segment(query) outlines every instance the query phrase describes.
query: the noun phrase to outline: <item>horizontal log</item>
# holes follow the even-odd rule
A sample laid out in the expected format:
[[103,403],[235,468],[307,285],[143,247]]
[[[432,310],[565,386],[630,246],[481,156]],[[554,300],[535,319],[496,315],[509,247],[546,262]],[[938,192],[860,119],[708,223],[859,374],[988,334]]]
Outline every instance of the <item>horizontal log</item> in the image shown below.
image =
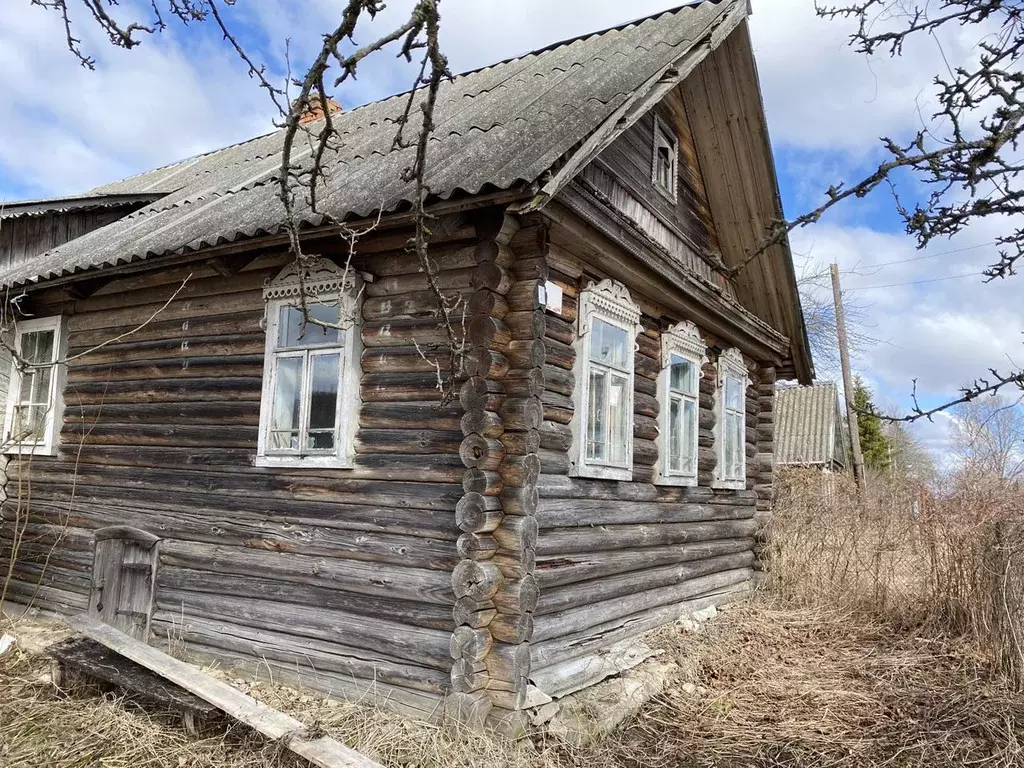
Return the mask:
[[549,474],[568,474],[570,467],[570,462],[568,457],[564,452],[541,449],[537,454],[540,461],[540,469],[542,473]]
[[537,607],[540,596],[538,584],[532,575],[527,575],[517,580],[506,580],[498,589],[492,599],[499,613],[508,614],[533,613]]
[[729,538],[744,538],[752,536],[755,528],[752,518],[726,521],[641,525],[611,525],[588,528],[548,528],[539,539],[537,549],[538,556],[612,550],[638,547],[683,544]]
[[541,463],[537,454],[530,454],[523,456],[507,455],[500,468],[499,472],[506,488],[517,488],[528,487],[535,484],[540,474]]
[[546,356],[546,347],[543,341],[536,339],[512,340],[505,351],[510,367],[516,369],[530,369],[544,365]]
[[[618,599],[629,602],[636,593],[675,585],[685,581],[713,574],[752,566],[754,559],[753,551],[746,550],[740,552],[711,558],[649,568],[577,583],[545,589],[536,606],[535,612],[538,616],[566,611],[594,602]],[[500,613],[503,607],[496,602]]]
[[563,424],[545,419],[540,428],[540,446],[546,450],[557,452],[567,452],[571,447],[573,439],[572,428],[567,424]]
[[[438,350],[451,349],[452,341],[446,329],[435,321],[427,319],[387,319],[389,320],[365,321],[361,327],[361,337],[363,345],[368,348],[418,346],[429,354],[433,354]],[[455,342],[462,342],[462,326],[455,326]]]
[[230,624],[222,621],[190,616],[184,621],[172,611],[159,611],[154,617],[154,632],[158,637],[173,638],[187,648],[193,644],[245,654],[300,666],[309,665],[315,670],[342,674],[370,685],[375,681],[440,695],[449,689],[449,680],[444,673],[435,669],[400,662],[384,657],[378,657],[364,649],[347,647],[343,644],[258,628]]
[[497,470],[501,467],[504,456],[504,449],[500,442],[474,434],[464,438],[460,446],[459,454],[465,467],[472,469],[479,469],[489,471]]
[[454,432],[460,429],[460,418],[461,408],[455,403],[442,404],[438,397],[426,401],[394,403],[390,402],[362,403],[358,414],[359,426],[367,430],[393,429],[402,430],[408,429],[433,430],[440,432]]
[[538,540],[539,530],[536,518],[531,516],[515,516],[507,513],[501,524],[493,533],[495,539],[503,550],[513,553],[535,548]]
[[463,361],[466,374],[470,377],[498,380],[503,379],[509,370],[510,362],[505,356],[498,352],[482,347],[476,347],[467,352]]
[[539,506],[539,493],[535,485],[523,488],[510,488],[504,491],[500,496],[502,507],[506,514],[517,516],[534,516]]
[[470,533],[488,533],[495,530],[501,523],[503,516],[501,501],[495,496],[486,496],[473,492],[467,494],[457,503],[455,517],[456,523],[461,530]]
[[511,334],[510,339],[523,340],[540,339],[544,337],[547,320],[545,314],[541,309],[532,311],[523,311],[509,312],[504,319]]
[[[208,338],[222,335],[229,336],[257,331],[265,315],[265,305],[253,305],[250,310],[232,314],[203,316],[197,315],[184,319],[162,320],[160,314],[151,322],[133,332],[126,338],[133,342],[174,339],[180,341],[194,337]],[[80,330],[71,334],[73,343],[77,348],[88,349],[108,341],[113,337],[138,327],[137,323],[120,329]]]
[[456,598],[468,597],[476,601],[491,600],[504,579],[499,569],[491,563],[468,560],[461,560],[451,574],[451,583]]
[[64,396],[66,406],[70,408],[86,405],[230,401],[250,401],[259,402],[262,390],[262,377],[246,377],[154,379],[143,382],[112,379],[105,381],[78,383],[65,389]]
[[256,426],[235,426],[222,424],[215,427],[188,423],[168,424],[138,424],[104,421],[103,423],[76,422],[66,423],[61,430],[61,441],[72,446],[85,445],[152,446],[223,448],[247,448],[255,452],[258,430]]
[[753,585],[752,580],[741,580],[731,585],[710,591],[698,597],[671,603],[629,616],[615,618],[602,624],[585,628],[577,632],[543,641],[535,640],[530,644],[532,669],[538,671],[569,660],[602,653],[608,648],[627,639],[642,636],[645,632],[675,621],[682,616],[712,605],[719,606],[745,598],[751,593]]
[[492,647],[491,651],[484,660],[485,667],[489,676],[496,681],[516,682],[527,679],[530,675],[531,663],[529,644],[498,644]]
[[527,431],[539,429],[543,420],[543,409],[540,399],[536,397],[517,397],[509,396],[505,400],[500,412],[506,431]]
[[287,604],[312,605],[328,610],[337,610],[365,616],[384,618],[414,626],[451,632],[455,626],[451,610],[446,606],[433,605],[411,600],[393,600],[340,590],[336,588],[279,580],[263,574],[242,575],[237,573],[228,579],[222,574],[193,569],[163,565],[157,570],[156,593],[164,603],[188,605],[192,592],[261,600],[286,604],[281,610],[287,612]]
[[533,641],[540,642],[580,632],[625,617],[640,614],[647,610],[700,597],[706,594],[750,580],[753,574],[751,568],[742,568],[690,579],[668,587],[661,587],[632,594],[629,600],[615,599],[593,602],[556,613],[534,616]]
[[259,405],[254,402],[179,403],[156,404],[152,403],[91,405],[65,409],[63,422],[93,424],[102,421],[107,423],[140,425],[151,424],[171,424],[208,425],[257,426],[259,422]]
[[466,411],[475,410],[490,410],[497,411],[504,399],[504,390],[502,385],[498,382],[480,377],[471,377],[462,384],[459,393],[460,404]]
[[533,574],[536,568],[536,554],[532,548],[517,552],[499,551],[490,561],[499,568],[505,578],[514,580],[523,578],[528,575]]
[[181,616],[193,616],[259,629],[289,634],[300,632],[302,636],[331,642],[343,638],[346,645],[448,672],[450,667],[449,644],[450,632],[413,627],[409,625],[346,612],[322,609],[318,606],[299,605],[236,597],[226,597],[194,592],[177,594],[166,600],[158,594],[156,604],[159,610],[174,612]]
[[452,613],[453,621],[456,626],[464,625],[473,628],[479,628],[487,626],[497,612],[492,601],[478,601],[466,596],[456,600]]
[[540,431],[535,429],[535,430],[516,432],[506,432],[499,438],[504,448],[506,455],[518,455],[522,456],[536,453],[540,448]]
[[511,339],[511,332],[505,321],[496,317],[477,315],[470,321],[466,335],[466,341],[472,347],[481,347],[497,351],[505,349]]
[[543,371],[540,367],[527,369],[512,369],[502,380],[506,392],[509,398],[531,398],[538,397],[542,394],[545,384]]
[[572,371],[575,364],[576,354],[572,346],[550,338],[546,337],[543,340],[545,351],[545,359],[546,363],[569,371]]
[[439,367],[443,372],[450,369],[450,351],[446,348],[438,349],[434,348],[428,349],[423,348],[396,346],[392,347],[376,347],[363,349],[360,360],[362,374],[377,373],[436,373]]
[[753,504],[738,506],[733,504],[687,503],[664,501],[639,501],[584,499],[575,500],[547,498],[546,494],[539,504],[536,519],[542,528],[556,528],[574,526],[589,527],[598,525],[659,524],[736,520],[748,519],[754,515]]
[[486,290],[503,297],[509,290],[513,283],[513,277],[507,269],[492,261],[486,261],[478,263],[472,274],[471,285],[476,289]]
[[513,614],[504,614],[499,611],[488,626],[488,630],[495,641],[507,644],[518,644],[528,641],[533,634],[534,628],[534,620],[532,614],[527,613]]
[[545,334],[549,338],[564,344],[570,345],[575,341],[576,333],[574,324],[560,317],[547,313],[546,318]]
[[489,496],[495,496],[500,494],[505,487],[500,474],[496,472],[477,469],[467,469],[464,475],[463,484],[464,493],[477,493]]
[[493,639],[487,628],[473,628],[465,626],[458,626],[451,636],[449,652],[452,659],[462,659],[473,663],[483,661],[490,651],[493,645]]
[[506,297],[511,309],[515,311],[532,311],[541,308],[540,297],[541,290],[544,285],[542,281],[535,279],[531,280],[519,280],[512,284]]
[[456,549],[459,559],[486,560],[492,557],[498,550],[498,545],[493,536],[483,533],[464,533],[459,538],[456,544]]
[[[362,304],[363,319],[367,321],[382,321],[412,318],[438,321],[442,316],[439,299],[431,290],[424,289],[419,291],[381,297],[366,297]],[[468,300],[473,295],[470,288],[458,290],[441,289],[448,306],[457,306]]]
[[[416,271],[382,277],[364,285],[365,300],[364,305],[375,299],[382,298],[395,298],[414,293],[429,293],[433,296],[426,272]],[[472,266],[458,268],[440,268],[435,272],[433,282],[434,286],[445,293],[471,288],[472,277],[476,268]]]
[[461,433],[460,437],[472,434],[478,434],[491,439],[497,439],[501,437],[504,431],[504,424],[500,416],[494,412],[474,409],[465,411],[460,423]]
[[273,552],[189,542],[166,541],[161,545],[160,560],[162,566],[185,568],[230,576],[248,576],[259,573],[263,578],[335,589],[361,595],[450,607],[454,601],[451,590],[451,576],[447,571],[395,566],[363,561],[315,557],[299,554],[284,555]]
[[421,373],[382,373],[364,374],[360,381],[360,398],[363,403],[373,402],[434,401],[441,403],[442,397],[443,371],[441,383],[436,372],[423,372]]

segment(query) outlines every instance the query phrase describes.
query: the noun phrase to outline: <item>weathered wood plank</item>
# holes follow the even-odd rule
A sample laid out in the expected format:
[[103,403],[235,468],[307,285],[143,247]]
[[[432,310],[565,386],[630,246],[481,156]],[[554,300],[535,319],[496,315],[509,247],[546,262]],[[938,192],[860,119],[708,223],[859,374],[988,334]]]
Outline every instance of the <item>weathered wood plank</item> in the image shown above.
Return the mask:
[[212,704],[272,740],[280,740],[287,748],[321,768],[382,768],[378,764],[326,736],[312,736],[301,722],[268,707],[223,682],[211,678],[190,666],[87,617],[75,616],[67,620],[70,626],[135,662],[157,673]]

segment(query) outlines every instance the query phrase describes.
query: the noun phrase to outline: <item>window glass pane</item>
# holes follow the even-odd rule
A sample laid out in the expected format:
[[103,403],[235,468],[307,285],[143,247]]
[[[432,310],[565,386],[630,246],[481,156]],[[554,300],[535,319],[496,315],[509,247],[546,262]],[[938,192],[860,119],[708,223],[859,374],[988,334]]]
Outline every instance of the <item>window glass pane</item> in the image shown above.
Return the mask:
[[670,376],[670,388],[676,391],[686,394],[696,394],[696,366],[690,361],[674,353],[671,357]]
[[609,443],[608,460],[613,464],[623,466],[628,464],[628,458],[626,454],[628,443],[628,431],[631,427],[630,415],[627,410],[628,404],[627,390],[628,380],[623,377],[612,375],[610,379],[609,398]]
[[15,442],[28,443],[40,442],[44,440],[44,435],[47,407],[35,405],[16,405],[14,411],[13,422],[11,432],[11,437]]
[[725,392],[725,403],[727,408],[735,410],[743,410],[744,406],[743,399],[744,390],[743,383],[735,378],[729,377],[726,379]]
[[725,468],[726,478],[738,480],[742,479],[742,470],[744,446],[744,419],[739,413],[727,413],[725,423]]
[[50,386],[53,370],[50,366],[45,368],[30,368],[23,372],[20,380],[19,403],[48,406],[50,399]]
[[680,451],[682,457],[681,464],[681,471],[688,475],[696,475],[696,452],[697,410],[697,402],[690,400],[684,400],[683,405],[682,433],[681,435],[682,443]]
[[592,360],[604,363],[622,369],[627,368],[631,353],[629,335],[625,330],[595,317],[590,334],[590,355]]
[[269,450],[299,450],[299,442],[301,391],[303,368],[303,357],[287,357],[276,360],[276,382],[272,405],[271,420],[268,438]]
[[608,374],[603,371],[592,370],[590,373],[587,412],[586,443],[586,455],[588,459],[601,461],[606,460],[607,433],[606,412],[607,400]]
[[55,334],[53,330],[27,332],[21,335],[21,356],[25,363],[53,363],[54,341]]
[[658,165],[657,179],[659,184],[667,190],[671,190],[672,186],[671,180],[672,176],[671,149],[666,146],[660,146],[658,150],[657,167]]
[[340,363],[340,356],[336,354],[321,355],[311,357],[311,398],[307,449],[319,451],[333,451],[335,447],[335,434],[337,423],[337,409]]
[[682,440],[683,424],[682,401],[678,398],[671,398],[669,412],[669,433],[667,438],[669,453],[668,467],[671,472],[682,472]]
[[[279,319],[278,344],[279,348],[305,347],[340,343],[341,335],[339,329],[324,327],[311,322],[304,324],[300,307],[282,306],[280,310]],[[338,324],[340,316],[338,305],[329,306],[313,301],[308,301],[307,308],[310,319],[328,323]]]

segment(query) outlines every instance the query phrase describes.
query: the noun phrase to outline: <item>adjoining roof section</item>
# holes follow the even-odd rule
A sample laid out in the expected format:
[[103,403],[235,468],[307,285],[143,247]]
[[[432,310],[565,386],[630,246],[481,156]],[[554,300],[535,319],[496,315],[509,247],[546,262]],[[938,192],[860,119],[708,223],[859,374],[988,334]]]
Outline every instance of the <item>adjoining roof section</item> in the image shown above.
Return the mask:
[[[579,151],[591,152],[596,132],[610,130],[609,118],[623,116],[622,108],[650,91],[690,50],[708,51],[707,43],[718,27],[746,16],[747,0],[705,0],[622,27],[586,36],[455,78],[441,87],[435,117],[436,128],[429,149],[427,185],[439,200],[497,190],[521,190],[525,198],[574,159]],[[282,138],[281,131],[94,190],[95,194],[144,194],[171,189],[175,191],[118,221],[0,274],[0,284],[21,285],[156,256],[188,252],[249,237],[281,233],[283,212],[276,190]],[[401,171],[412,164],[413,149],[394,149],[393,141],[408,95],[392,97],[334,117],[342,145],[329,158],[327,194],[321,197],[320,208],[336,220],[407,209],[412,203],[415,186],[401,180]],[[301,209],[298,216],[304,225],[315,227],[328,222],[325,216]],[[295,161],[310,161],[308,147]]]
[[835,385],[830,383],[804,387],[791,387],[778,389],[775,394],[775,460],[777,464],[836,467],[846,467],[846,432]]
[[13,202],[0,202],[0,219],[11,219],[27,216],[40,216],[50,214],[130,207],[153,202],[165,194],[161,193],[121,194],[91,194],[84,196],[72,196]]

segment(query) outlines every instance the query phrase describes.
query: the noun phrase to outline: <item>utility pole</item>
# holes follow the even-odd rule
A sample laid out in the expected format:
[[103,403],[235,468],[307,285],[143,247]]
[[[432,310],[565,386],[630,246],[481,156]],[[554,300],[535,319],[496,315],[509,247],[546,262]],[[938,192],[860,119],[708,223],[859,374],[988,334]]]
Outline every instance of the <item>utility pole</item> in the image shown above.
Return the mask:
[[862,495],[866,494],[867,486],[864,464],[859,435],[857,413],[855,409],[853,380],[850,363],[848,341],[845,324],[845,316],[842,302],[839,271],[838,265],[834,263],[831,266],[831,273],[837,329],[848,422],[852,446],[854,475]]

